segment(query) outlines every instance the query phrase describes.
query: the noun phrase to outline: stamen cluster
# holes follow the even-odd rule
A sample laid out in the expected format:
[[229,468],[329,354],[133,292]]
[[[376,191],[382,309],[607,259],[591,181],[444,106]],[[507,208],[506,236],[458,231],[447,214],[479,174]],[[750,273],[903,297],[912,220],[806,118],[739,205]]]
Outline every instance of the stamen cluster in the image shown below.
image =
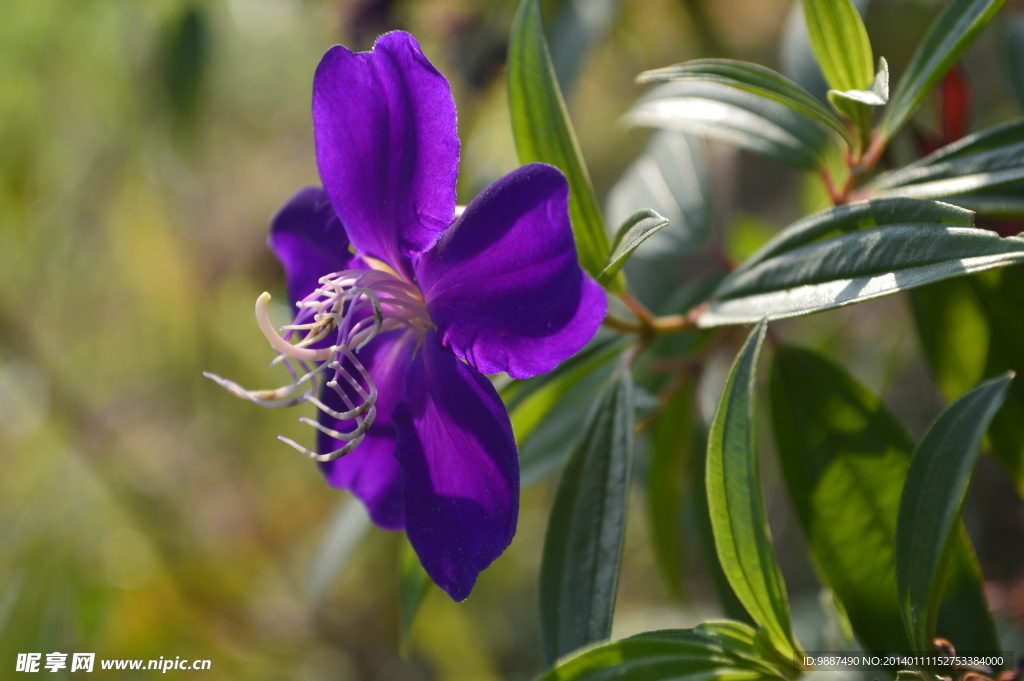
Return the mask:
[[[288,438],[279,435],[280,440],[319,462],[332,461],[353,451],[361,442],[376,418],[377,387],[356,354],[379,334],[403,328],[411,329],[421,337],[432,325],[422,295],[417,287],[384,270],[349,269],[321,277],[318,288],[296,304],[298,311],[292,324],[275,329],[269,318],[270,294],[265,292],[257,298],[255,309],[257,321],[266,338],[279,354],[272,364],[283,363],[292,380],[289,384],[273,390],[247,390],[236,383],[210,373],[204,374],[235,395],[268,408],[290,407],[307,401],[338,421],[356,421],[351,431],[343,432],[324,426],[312,419],[303,416],[300,420],[333,438],[348,443],[339,449],[322,454],[308,449]],[[322,387],[334,390],[347,411],[333,410],[318,397]],[[333,345],[323,345],[333,334]],[[304,331],[302,340],[293,339]]]

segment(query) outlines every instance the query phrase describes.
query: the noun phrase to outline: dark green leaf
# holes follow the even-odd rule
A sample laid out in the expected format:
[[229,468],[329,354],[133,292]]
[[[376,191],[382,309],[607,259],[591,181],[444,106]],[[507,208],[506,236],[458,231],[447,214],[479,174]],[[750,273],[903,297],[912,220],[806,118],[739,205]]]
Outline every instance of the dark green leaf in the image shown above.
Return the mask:
[[834,90],[844,91],[866,89],[871,84],[874,74],[872,48],[863,22],[856,8],[850,0],[803,0],[804,15],[811,44],[826,80]]
[[614,241],[608,264],[597,278],[598,283],[607,284],[617,274],[626,261],[641,244],[660,230],[668,225],[669,221],[652,209],[647,208],[638,210],[627,218],[619,228]]
[[879,127],[881,138],[887,142],[906,123],[928,93],[960,58],[962,54],[1003,5],[1006,0],[953,0],[933,23],[896,88]]
[[684,558],[686,527],[684,512],[684,504],[689,486],[688,476],[695,437],[696,425],[693,412],[694,380],[688,379],[665,405],[651,428],[651,453],[647,476],[647,497],[652,545],[667,586],[674,595],[680,596],[685,574]]
[[645,72],[638,77],[639,82],[712,82],[738,89],[778,102],[812,119],[835,133],[852,147],[853,141],[845,125],[812,95],[795,83],[775,71],[753,63],[723,59],[698,59],[673,66]]
[[636,210],[646,207],[652,208],[669,220],[670,224],[642,244],[635,255],[640,257],[653,258],[687,255],[702,248],[710,235],[712,223],[712,197],[706,148],[703,139],[663,129],[653,134],[644,152],[627,170],[609,193],[606,212],[609,224],[621,224]]
[[946,200],[957,205],[973,211],[983,216],[1020,220],[1024,220],[1024,183],[1019,182],[1001,187],[967,194],[963,194],[952,197]]
[[[773,423],[783,472],[798,518],[804,530],[818,571],[844,608],[858,640],[867,650],[878,653],[911,649],[902,621],[896,585],[895,540],[899,499],[914,445],[900,424],[873,393],[824,356],[808,350],[783,346],[776,348],[771,383]],[[956,563],[951,569],[940,615],[939,632],[961,649],[986,650],[998,645],[985,601],[983,586],[968,540],[963,535],[957,540]]]
[[403,650],[407,655],[411,645],[411,631],[418,610],[431,585],[432,581],[423,568],[414,550],[407,540],[402,541],[400,571],[401,637]]
[[[1008,371],[1024,372],[1024,318],[1019,313],[1020,300],[1024,300],[1024,272],[1018,266],[947,281],[915,290],[912,299],[920,340],[941,387],[949,399],[964,393],[984,378]],[[1006,402],[992,423],[989,432],[990,454],[1003,466],[1014,481],[1019,492],[1024,496],[1024,431],[1019,427],[1024,421],[1024,381],[1015,381],[1011,385]]]
[[961,194],[1024,179],[1024,118],[971,135],[940,149],[928,156],[898,170],[882,174],[870,184],[868,188],[882,193],[931,198]]
[[570,189],[570,214],[581,266],[595,276],[604,269],[609,251],[608,239],[586,167],[567,110],[557,83],[544,37],[538,0],[522,0],[510,37],[508,64],[509,105],[517,152],[521,163],[544,162],[558,167],[568,178]]
[[737,272],[751,269],[755,265],[783,253],[824,238],[846,232],[893,224],[927,223],[969,227],[974,225],[973,215],[967,210],[936,201],[898,197],[887,197],[838,206],[812,215],[800,220],[783,230],[737,268]]
[[914,453],[900,500],[896,536],[896,576],[901,609],[909,638],[917,652],[933,651],[939,602],[955,535],[959,527],[967,491],[985,432],[1005,398],[1013,374],[1008,374],[983,383],[947,408],[931,427]]
[[565,468],[554,502],[545,539],[540,578],[540,611],[542,647],[546,664],[551,665],[557,659],[585,645],[609,638],[620,564],[632,465],[635,410],[632,378],[627,370],[620,368],[591,412],[580,441]]
[[772,645],[785,656],[791,657],[799,650],[792,633],[787,593],[772,545],[762,497],[755,429],[756,415],[756,364],[768,324],[763,319],[753,331],[733,364],[709,432],[707,471],[708,504],[718,555],[727,578],[740,601],[756,622],[765,629]]
[[802,169],[815,170],[823,166],[825,152],[829,144],[828,135],[809,118],[775,101],[716,82],[685,81],[669,83],[656,87],[639,100],[623,119],[627,124],[678,130],[719,140]]
[[766,315],[773,319],[802,315],[868,300],[940,280],[1024,261],[1024,237],[1000,238],[990,231],[935,224],[918,223],[890,225],[841,234],[784,252],[732,273],[717,289],[707,310],[697,321],[703,327],[750,322]]

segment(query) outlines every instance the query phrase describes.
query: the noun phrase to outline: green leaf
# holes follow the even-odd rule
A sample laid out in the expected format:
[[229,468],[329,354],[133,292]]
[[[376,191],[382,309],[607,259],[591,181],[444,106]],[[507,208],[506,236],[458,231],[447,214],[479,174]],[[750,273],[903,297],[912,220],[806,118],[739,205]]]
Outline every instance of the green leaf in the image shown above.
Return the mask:
[[[912,297],[913,309],[921,343],[945,395],[951,400],[986,378],[1007,371],[1024,372],[1024,320],[1019,313],[1020,300],[1024,300],[1024,272],[1017,266],[943,282],[915,290]],[[1024,421],[1024,382],[1016,381],[1011,386],[1004,406],[996,416],[989,430],[990,455],[1004,467],[1015,483],[1019,493],[1024,497],[1024,431],[1019,427]]]
[[635,250],[646,240],[668,225],[669,221],[652,209],[647,208],[636,211],[625,220],[617,232],[607,266],[597,277],[597,281],[603,285],[607,285],[618,272]]
[[550,666],[556,659],[583,646],[606,638],[610,635],[624,535],[632,465],[635,412],[633,382],[628,370],[620,368],[591,412],[581,439],[566,466],[556,494],[545,539],[540,578],[540,611],[542,647],[545,663]]
[[712,82],[738,89],[775,101],[815,121],[836,134],[850,146],[854,144],[845,125],[839,120],[815,97],[795,83],[775,71],[753,63],[724,59],[699,59],[672,66],[645,72],[638,77],[638,81],[643,83],[664,82]]
[[732,620],[746,625],[755,623],[753,619],[743,606],[729,582],[718,556],[708,505],[706,464],[708,453],[706,433],[702,429],[695,434],[694,443],[693,469],[691,475],[692,490],[690,494],[693,504],[697,536],[706,567],[710,574],[714,589],[723,613]]
[[843,233],[885,225],[919,223],[969,227],[974,225],[973,214],[968,210],[937,201],[898,197],[887,197],[838,206],[803,218],[780,232],[735,270],[737,272],[745,271],[773,257],[827,237]]
[[717,642],[690,630],[653,632],[592,648],[564,661],[541,677],[538,681],[610,681],[614,679],[626,681],[752,681],[772,676],[767,665],[754,663],[734,654]]
[[928,93],[960,58],[967,48],[1003,5],[1006,0],[953,0],[932,25],[912,58],[911,62],[896,88],[879,127],[880,138],[886,142],[906,123]]
[[402,542],[400,561],[400,594],[401,616],[401,646],[404,655],[408,655],[411,648],[411,631],[418,610],[431,585],[432,581],[423,568],[409,541],[405,538]]
[[568,392],[599,367],[619,355],[630,341],[620,337],[613,337],[594,342],[547,374],[511,383],[502,391],[501,396],[507,407],[517,443],[523,443],[541,422]]
[[735,271],[720,284],[706,310],[697,321],[703,327],[751,322],[766,315],[773,320],[802,315],[860,302],[941,280],[1024,261],[1024,237],[1000,238],[990,231],[937,224],[916,223],[889,225],[842,234],[811,243],[767,258],[750,267]]
[[842,91],[833,89],[828,92],[828,97],[833,106],[855,124],[859,132],[860,148],[865,150],[870,145],[871,127],[871,120],[873,108],[883,106],[888,102],[889,94],[889,74],[887,62],[884,58],[880,58],[878,71],[869,90],[859,89]]
[[1005,399],[1012,373],[985,382],[959,399],[943,412],[925,435],[913,456],[900,501],[896,535],[896,577],[901,609],[909,638],[917,652],[933,651],[938,607],[955,531],[959,527],[967,492],[984,434]]
[[865,89],[871,84],[874,74],[872,48],[862,19],[856,8],[850,0],[803,0],[804,12],[811,44],[826,80],[832,89],[842,91]]
[[1024,118],[971,135],[944,147],[912,164],[879,176],[867,187],[880,193],[927,198],[961,194],[1024,179]]
[[1024,183],[1019,182],[1001,187],[967,194],[962,194],[949,198],[950,202],[984,216],[1020,220],[1024,219]]
[[[608,240],[587,169],[555,76],[543,31],[538,0],[522,0],[511,32],[508,59],[508,85],[510,113],[518,157],[521,163],[543,162],[558,167],[567,177],[570,189],[570,215],[581,266],[595,277],[604,269],[609,251]],[[623,285],[621,278],[615,286]]]
[[[782,469],[797,516],[806,535],[818,572],[843,606],[859,642],[872,653],[911,649],[903,625],[896,584],[895,541],[899,500],[914,446],[908,434],[877,396],[829,359],[810,350],[784,346],[776,348],[771,379],[772,417]],[[992,650],[999,647],[985,601],[982,580],[965,534],[956,541],[956,563],[951,569],[940,614],[939,633],[962,649]]]
[[756,623],[765,629],[772,644],[784,655],[791,657],[799,650],[792,633],[787,593],[771,542],[762,496],[755,432],[756,414],[756,364],[768,324],[763,319],[753,331],[738,355],[730,372],[710,428],[708,447],[707,476],[708,504],[718,555],[727,578],[737,596]]
[[645,150],[627,170],[609,193],[605,210],[609,224],[621,224],[636,210],[650,206],[671,223],[645,242],[637,251],[637,256],[649,258],[662,258],[688,255],[701,249],[707,242],[710,235],[713,219],[710,173],[704,140],[670,130],[661,130],[652,135]]
[[816,170],[824,166],[829,136],[808,117],[794,111],[785,105],[734,87],[715,82],[689,80],[682,82],[672,82],[656,87],[645,95],[625,114],[623,121],[629,125],[673,129],[718,140],[802,169]]
[[647,474],[647,498],[652,545],[665,582],[670,592],[677,597],[682,596],[682,585],[685,579],[685,547],[686,527],[684,506],[688,490],[690,461],[695,440],[696,425],[693,411],[694,379],[687,379],[663,408],[651,428],[651,451]]

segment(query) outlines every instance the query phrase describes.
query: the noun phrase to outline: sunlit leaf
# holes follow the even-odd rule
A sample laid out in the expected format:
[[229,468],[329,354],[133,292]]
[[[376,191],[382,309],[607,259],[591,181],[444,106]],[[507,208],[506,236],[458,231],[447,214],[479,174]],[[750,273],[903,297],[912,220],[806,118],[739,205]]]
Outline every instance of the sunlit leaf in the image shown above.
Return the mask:
[[752,63],[723,59],[699,59],[672,66],[645,72],[638,77],[638,82],[712,82],[742,90],[780,103],[812,119],[830,130],[852,146],[852,140],[846,126],[812,95],[795,83],[768,68]]
[[[1019,314],[1020,301],[1024,299],[1024,273],[1019,266],[946,281],[915,290],[912,297],[914,314],[922,346],[943,391],[950,400],[962,394],[985,378],[1010,370],[1024,373],[1024,316]],[[1014,481],[1020,494],[1024,495],[1024,432],[1019,425],[1024,422],[1024,381],[1013,381],[1003,407],[995,417],[989,430],[990,453],[1005,469]]]
[[642,97],[624,117],[624,122],[630,125],[671,129],[712,138],[802,169],[815,170],[823,166],[825,152],[829,144],[829,135],[809,118],[777,102],[728,85],[714,82],[685,81],[666,83],[655,88]]
[[[876,395],[827,358],[811,350],[782,346],[776,348],[771,381],[772,417],[782,468],[793,503],[821,577],[840,602],[861,645],[874,652],[911,649],[903,625],[896,584],[895,537],[900,494],[913,449],[913,441]],[[984,650],[997,644],[978,569],[965,533],[956,538],[955,556],[940,612],[939,633],[961,649]]]
[[610,251],[602,217],[596,201],[588,172],[557,82],[544,36],[538,0],[522,0],[511,32],[508,61],[508,86],[510,111],[517,152],[521,163],[542,162],[556,166],[565,173],[570,185],[570,215],[580,261],[584,269],[596,277],[604,268]]
[[840,234],[765,258],[750,267],[738,270],[725,279],[713,295],[708,308],[697,321],[703,327],[750,322],[765,316],[775,319],[807,314],[867,300],[941,280],[1024,261],[1024,238],[1001,238],[989,231],[936,224],[915,223],[889,225]]
[[627,218],[618,229],[612,248],[607,267],[600,274],[597,278],[599,283],[606,284],[614,277],[637,248],[648,239],[669,224],[668,220],[650,208],[638,210]]
[[751,334],[733,364],[709,432],[707,471],[708,504],[718,555],[727,578],[737,596],[756,623],[765,629],[772,644],[784,655],[792,657],[799,648],[793,637],[787,592],[772,545],[762,496],[755,431],[756,415],[756,367],[760,349],[768,324],[762,320]]
[[670,225],[654,234],[637,249],[637,257],[660,258],[686,255],[698,250],[706,243],[712,226],[712,196],[707,155],[703,139],[668,130],[661,130],[653,134],[645,150],[627,170],[608,194],[606,214],[609,224],[620,224],[638,209],[652,208],[668,220]]
[[755,679],[772,677],[769,666],[753,663],[732,653],[722,644],[692,630],[676,630],[650,633],[596,647],[563,661],[538,681],[605,681],[613,678],[628,681],[751,681]]
[[952,0],[931,26],[895,89],[879,127],[881,138],[887,141],[906,123],[928,93],[960,58],[962,54],[1003,5],[1006,0]]
[[926,652],[933,650],[939,601],[942,593],[945,572],[951,556],[951,545],[960,522],[968,488],[985,432],[1005,398],[1012,374],[986,381],[959,399],[942,413],[926,434],[915,452],[909,468],[900,501],[896,535],[896,576],[901,609],[910,640],[917,651]]
[[620,369],[594,407],[584,428],[582,437],[565,467],[554,502],[545,539],[540,578],[540,611],[542,647],[545,663],[550,666],[557,659],[585,645],[609,638],[619,574],[632,467],[635,413],[633,381],[628,370]]
[[[810,40],[802,2],[793,2],[790,7],[778,53],[778,62],[782,73],[813,95],[818,101],[826,102],[828,86],[817,62]],[[870,0],[854,0],[854,4],[863,18]]]
[[811,44],[825,78],[832,89],[842,91],[866,89],[871,84],[874,74],[872,48],[862,19],[851,0],[803,0],[804,15]]
[[930,198],[967,193],[1024,179],[1024,119],[1019,119],[963,138],[908,166],[880,175],[868,186],[879,193]]
[[833,106],[855,124],[860,134],[861,149],[866,149],[870,143],[871,118],[874,108],[883,106],[888,102],[889,94],[889,77],[888,64],[884,58],[880,58],[878,71],[869,89],[841,90],[832,90],[828,91],[828,97]]

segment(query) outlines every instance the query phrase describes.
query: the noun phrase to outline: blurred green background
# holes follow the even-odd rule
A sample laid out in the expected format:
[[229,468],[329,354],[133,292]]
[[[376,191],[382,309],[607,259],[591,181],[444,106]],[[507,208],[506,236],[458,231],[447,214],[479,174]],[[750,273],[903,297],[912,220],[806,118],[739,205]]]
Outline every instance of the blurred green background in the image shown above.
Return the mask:
[[[517,538],[462,605],[433,590],[403,645],[398,600],[399,536],[371,528],[347,494],[327,487],[314,465],[274,439],[278,433],[309,443],[313,432],[296,421],[300,410],[265,411],[232,397],[201,375],[205,369],[258,388],[282,383],[252,315],[253,300],[265,289],[284,301],[282,270],[264,245],[268,217],[296,188],[317,182],[309,108],[311,79],[320,55],[334,42],[365,50],[383,30],[411,31],[454,88],[462,143],[461,204],[517,164],[507,115],[503,59],[515,0],[147,0],[4,0],[0,6],[0,678],[9,678],[17,652],[95,652],[99,658],[199,658],[213,660],[208,673],[170,672],[182,679],[527,679],[539,670],[536,582],[553,478],[525,489]],[[632,80],[640,71],[705,55],[728,56],[774,65],[791,0],[562,0],[545,3],[556,59],[598,195],[603,197],[645,142],[645,132],[623,130],[615,121],[642,91]],[[917,435],[944,404],[921,357],[906,304],[899,296],[778,325],[781,334],[828,350],[880,392]],[[824,199],[816,179],[714,144],[710,147],[718,239],[737,257]],[[633,500],[614,634],[695,623],[718,612],[695,538],[688,538],[684,558],[691,576],[676,595],[662,583],[649,546],[640,489]],[[1004,631],[1024,619],[1024,510],[999,470],[984,463],[968,515]],[[805,641],[830,637],[810,565],[770,458],[765,473],[772,526]],[[898,73],[940,3],[923,0],[875,0],[866,18],[872,41]],[[975,92],[975,129],[1019,114],[1006,93],[990,29],[965,59]],[[589,16],[595,29],[580,36],[571,17]],[[709,368],[722,373],[732,357],[725,352]],[[685,265],[657,271],[682,281]]]

